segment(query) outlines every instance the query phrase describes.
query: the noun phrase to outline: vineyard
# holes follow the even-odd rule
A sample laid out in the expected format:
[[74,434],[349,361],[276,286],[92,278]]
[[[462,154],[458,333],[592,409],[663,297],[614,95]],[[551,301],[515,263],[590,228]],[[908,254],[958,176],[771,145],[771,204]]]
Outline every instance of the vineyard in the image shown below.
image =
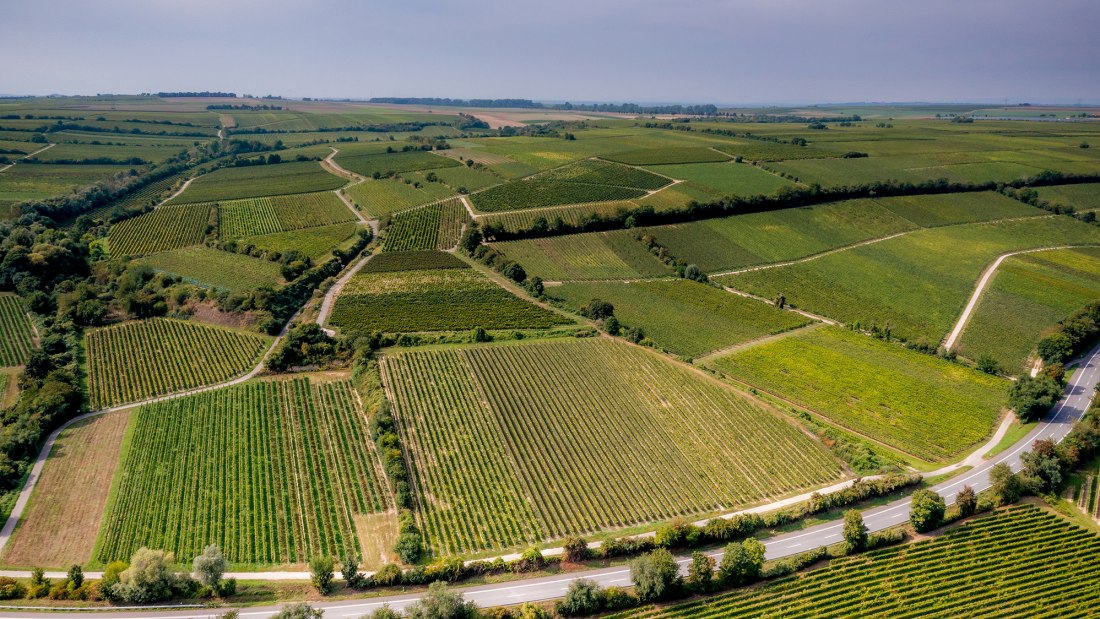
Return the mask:
[[548,295],[565,301],[574,308],[579,308],[595,298],[613,303],[615,315],[625,326],[643,328],[646,337],[666,349],[681,355],[693,356],[770,334],[782,332],[808,324],[811,320],[795,313],[783,311],[766,304],[692,281],[678,278],[674,279],[628,283],[614,282],[589,283],[575,282],[549,288]]
[[138,263],[143,264],[201,286],[233,291],[254,290],[263,286],[275,287],[283,280],[279,263],[242,254],[228,252],[201,245],[158,253],[138,259]]
[[628,200],[644,196],[646,191],[635,188],[553,181],[524,180],[496,186],[471,195],[471,200],[477,209],[484,212],[496,212],[592,202]]
[[1100,593],[1100,537],[1034,505],[1001,510],[929,540],[832,561],[829,566],[749,589],[743,589],[695,602],[659,608],[650,607],[609,616],[614,619],[808,618],[829,617],[910,617],[954,619],[961,617],[1026,617],[1030,619],[1095,616],[1097,597]]
[[461,201],[455,197],[443,202],[404,212],[395,216],[391,226],[387,229],[384,251],[389,252],[428,250],[436,249],[447,250],[456,246],[463,226],[469,222],[469,216]]
[[355,221],[355,217],[337,196],[331,192],[279,196],[222,202],[218,205],[219,219],[219,237],[223,239],[234,239]]
[[383,367],[409,454],[421,518],[430,546],[437,555],[509,548],[573,534],[661,521],[676,516],[732,509],[767,498],[775,498],[840,478],[840,469],[824,449],[774,413],[653,353],[604,338],[400,353],[386,356]]
[[728,161],[731,157],[726,154],[710,148],[702,147],[672,147],[668,148],[655,148],[624,151],[602,156],[603,159],[633,165],[684,164]]
[[668,178],[641,169],[594,159],[586,159],[570,165],[538,174],[533,179],[543,181],[553,181],[611,186],[653,190],[663,187],[671,182]]
[[1069,489],[1068,497],[1077,507],[1083,513],[1093,518],[1100,524],[1100,468],[1081,474],[1080,484]]
[[405,183],[403,178],[383,179],[371,179],[349,186],[344,190],[349,197],[365,211],[378,218],[382,218],[393,213],[453,196],[455,192],[442,183],[422,182],[418,188],[412,183]]
[[128,557],[142,545],[174,552],[185,563],[213,542],[233,564],[298,565],[315,556],[341,557],[362,552],[356,533],[356,516],[385,511],[391,506],[365,417],[348,382],[318,382],[302,379],[256,382],[143,407],[132,415],[128,440],[95,556],[101,562]]
[[416,251],[412,252],[383,253],[374,255],[364,268],[362,272],[375,273],[423,270],[458,269],[469,268],[467,264],[452,254],[439,251]]
[[1036,189],[1039,198],[1058,205],[1071,206],[1080,211],[1090,211],[1100,210],[1100,183],[1086,183],[1084,184],[1041,187]]
[[87,331],[85,338],[90,405],[94,408],[102,408],[225,381],[250,369],[269,342],[264,336],[191,322],[160,318],[125,323]]
[[243,243],[249,244],[262,251],[284,253],[295,250],[316,260],[321,260],[331,255],[333,249],[350,243],[361,228],[357,222],[347,223],[315,227],[250,237],[242,239]]
[[[20,298],[10,293],[0,293],[0,367],[7,367],[23,365],[27,360],[34,346],[32,327],[27,316],[27,312]],[[4,392],[0,390],[0,398]]]
[[308,193],[334,190],[346,184],[344,179],[325,171],[316,161],[304,161],[265,165],[222,168],[196,178],[186,191],[170,203],[198,203],[266,196]]
[[658,277],[672,274],[670,270],[647,250],[634,236],[636,232],[629,230],[568,235],[497,243],[493,245],[511,259],[522,264],[529,274],[537,275],[548,281],[588,280],[597,279],[625,279],[641,277]]
[[153,211],[134,218],[121,221],[112,227],[109,234],[109,243],[112,254],[117,256],[147,254],[190,246],[202,243],[216,217],[216,210],[209,204],[163,205]]
[[[123,213],[128,214],[153,205],[163,198],[178,184],[183,182],[185,176],[181,174],[168,177],[151,183],[138,190],[126,195],[121,199],[91,210],[83,214],[94,222],[107,222],[109,217],[113,213]],[[67,222],[70,227],[75,223],[77,218],[73,218],[71,221]]]
[[459,162],[444,156],[436,155],[426,151],[413,151],[381,154],[349,155],[345,156],[337,155],[336,162],[346,169],[368,177],[372,176],[376,172],[383,175],[397,173],[458,166]]
[[489,214],[479,218],[479,222],[485,225],[501,225],[505,231],[524,231],[529,229],[541,218],[549,227],[559,222],[575,226],[580,226],[589,221],[593,215],[604,217],[620,216],[639,207],[638,203],[630,201],[613,201],[555,207],[528,211],[517,211]]
[[692,188],[705,192],[713,199],[729,196],[773,195],[779,190],[785,187],[790,188],[794,186],[791,181],[772,174],[749,164],[725,163],[714,163],[682,164],[652,166],[647,168],[661,174],[686,181]]
[[1006,381],[929,355],[910,351],[900,346],[834,327],[826,327],[797,333],[714,360],[713,366],[744,382],[779,395],[820,413],[834,422],[927,461],[950,460],[987,436],[1004,403]]
[[514,296],[472,268],[386,272],[363,271],[350,280],[337,299],[330,322],[345,330],[393,332],[444,331],[472,329],[479,326],[488,329],[521,328],[545,328],[570,322],[566,318]]

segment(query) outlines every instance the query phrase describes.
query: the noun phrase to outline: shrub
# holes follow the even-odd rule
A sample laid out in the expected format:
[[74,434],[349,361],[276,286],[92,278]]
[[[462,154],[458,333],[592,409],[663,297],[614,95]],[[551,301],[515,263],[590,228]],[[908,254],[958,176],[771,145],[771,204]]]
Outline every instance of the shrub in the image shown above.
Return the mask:
[[310,560],[309,565],[312,585],[323,595],[327,595],[331,590],[331,586],[333,577],[334,563],[331,558],[317,556]]
[[638,605],[638,599],[629,592],[622,588],[618,587],[608,587],[604,591],[602,603],[604,610],[611,611],[622,610]]
[[556,609],[559,614],[567,616],[589,615],[598,612],[601,608],[603,601],[603,595],[599,587],[594,581],[582,578],[571,582],[566,594],[562,601],[557,604]]
[[631,564],[631,578],[636,592],[640,600],[645,602],[657,600],[671,595],[679,589],[679,570],[678,565],[669,551],[662,548],[634,560]]
[[587,543],[583,538],[572,536],[565,539],[563,545],[563,558],[566,562],[573,563],[578,563],[584,560],[588,557],[589,551]]
[[213,591],[217,591],[228,562],[214,543],[204,548],[203,553],[195,557],[192,564],[193,572],[197,577],[200,583]]
[[434,582],[429,587],[427,594],[407,607],[405,613],[408,619],[470,619],[476,616],[476,606],[469,602],[465,602],[460,593],[450,591],[443,582]]
[[724,554],[719,570],[719,578],[728,585],[739,585],[752,582],[761,576],[764,560],[764,545],[754,538],[749,538],[740,543],[731,543],[726,546]]
[[975,513],[977,506],[977,499],[976,494],[973,489],[969,485],[965,485],[956,496],[956,505],[958,508],[960,517],[968,517]]
[[944,499],[934,491],[926,489],[922,489],[915,492],[912,496],[911,502],[910,521],[916,531],[921,532],[926,532],[936,528],[942,523],[946,508]]
[[705,593],[711,590],[713,585],[714,569],[715,562],[712,558],[707,556],[701,552],[697,551],[692,554],[692,560],[688,570],[688,575],[685,583],[688,589],[696,593]]
[[272,615],[271,619],[322,619],[324,614],[324,610],[314,608],[305,602],[300,603],[289,604],[285,606],[277,613]]
[[858,510],[853,509],[845,512],[843,534],[846,543],[850,551],[857,551],[866,547],[868,540],[868,531],[861,514]]
[[402,570],[396,564],[388,563],[371,576],[371,582],[378,586],[391,586],[400,584],[402,580]]
[[26,588],[20,583],[14,579],[9,577],[0,577],[0,599],[5,600],[20,599],[26,595]]

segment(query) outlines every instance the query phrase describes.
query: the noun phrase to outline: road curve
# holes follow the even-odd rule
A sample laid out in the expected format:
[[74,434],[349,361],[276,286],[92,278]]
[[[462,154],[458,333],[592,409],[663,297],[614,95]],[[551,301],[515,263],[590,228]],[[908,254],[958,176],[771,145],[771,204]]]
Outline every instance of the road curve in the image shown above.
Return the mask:
[[[1084,357],[1063,397],[1045,420],[1011,448],[960,476],[932,487],[951,504],[959,490],[967,484],[978,492],[990,487],[989,472],[993,465],[1004,462],[1017,471],[1021,466],[1021,456],[1035,440],[1049,438],[1060,441],[1070,431],[1073,423],[1083,414],[1100,379],[1100,345]],[[581,578],[591,579],[603,586],[622,586],[630,584],[629,567],[613,567],[513,582],[462,588],[465,598],[483,607],[510,605],[562,597],[572,581]],[[840,542],[842,538],[842,522],[832,522],[763,540],[767,559],[781,558]],[[402,609],[419,597],[415,594],[313,604],[325,610],[329,619],[359,617],[386,604],[396,609]],[[864,521],[870,531],[879,531],[905,522],[909,515],[909,499],[905,498],[863,512]],[[179,610],[149,608],[141,610],[110,610],[112,618],[123,619],[159,618],[172,619],[216,617],[221,612],[217,609]],[[244,609],[239,616],[266,619],[280,610],[279,605]],[[33,619],[42,617],[42,611],[0,611],[0,619]],[[72,618],[87,615],[89,611],[51,611],[50,616]],[[690,562],[690,557],[678,557],[678,562],[684,567]],[[722,551],[713,551],[706,554],[721,559]]]

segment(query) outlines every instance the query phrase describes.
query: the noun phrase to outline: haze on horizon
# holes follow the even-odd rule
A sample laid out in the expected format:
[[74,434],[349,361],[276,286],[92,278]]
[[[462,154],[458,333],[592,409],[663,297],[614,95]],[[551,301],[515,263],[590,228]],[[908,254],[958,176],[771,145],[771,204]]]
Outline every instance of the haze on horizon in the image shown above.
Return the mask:
[[0,93],[41,95],[216,90],[295,97],[358,98],[389,96],[476,98],[527,98],[546,101],[702,102],[721,104],[801,104],[862,101],[1100,103],[1100,4],[1092,0],[1052,0],[1041,5],[1023,0],[924,1],[880,0],[697,0],[685,5],[651,0],[621,0],[534,2],[498,0],[403,0],[399,2],[340,0],[56,0],[4,0],[0,7],[0,37],[6,42]]

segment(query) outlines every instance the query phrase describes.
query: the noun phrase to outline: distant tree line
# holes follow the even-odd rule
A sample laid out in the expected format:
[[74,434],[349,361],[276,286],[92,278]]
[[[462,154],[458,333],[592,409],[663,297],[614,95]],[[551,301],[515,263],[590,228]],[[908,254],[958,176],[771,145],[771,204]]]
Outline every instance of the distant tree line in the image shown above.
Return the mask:
[[236,98],[237,94],[232,92],[210,91],[177,91],[175,92],[159,92],[155,95],[162,98],[200,97]]
[[281,110],[286,109],[282,106],[276,105],[269,105],[265,104],[261,105],[235,104],[212,104],[205,107],[209,111],[222,110],[255,111],[266,111]]

